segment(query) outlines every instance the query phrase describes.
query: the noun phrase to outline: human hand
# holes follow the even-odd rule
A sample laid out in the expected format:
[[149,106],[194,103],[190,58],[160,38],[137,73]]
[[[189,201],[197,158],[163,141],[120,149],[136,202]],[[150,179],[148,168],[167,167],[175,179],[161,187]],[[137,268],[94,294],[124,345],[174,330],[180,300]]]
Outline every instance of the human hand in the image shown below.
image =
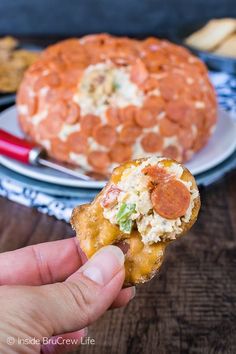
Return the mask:
[[[135,295],[135,287],[122,289],[124,278],[124,256],[121,250],[115,246],[108,246],[103,248],[87,261],[75,238],[58,241],[44,243],[0,254],[0,353],[64,353],[78,345],[83,337],[87,334],[86,327],[97,319],[109,308],[125,306]],[[51,338],[50,343],[42,344],[44,338]],[[67,339],[70,344],[61,344]],[[32,344],[32,339],[37,342]]]

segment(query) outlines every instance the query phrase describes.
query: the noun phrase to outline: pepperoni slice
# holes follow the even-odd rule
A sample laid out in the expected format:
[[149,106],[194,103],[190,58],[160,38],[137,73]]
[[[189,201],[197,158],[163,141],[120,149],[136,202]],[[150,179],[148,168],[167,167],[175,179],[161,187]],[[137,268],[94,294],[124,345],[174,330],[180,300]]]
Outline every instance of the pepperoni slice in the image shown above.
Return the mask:
[[142,138],[141,143],[142,146],[145,151],[150,153],[154,153],[160,151],[161,151],[163,144],[163,139],[160,135],[156,133],[155,133],[152,132],[148,133]]
[[165,78],[160,81],[160,89],[162,97],[167,100],[172,100],[181,93],[184,89],[185,84],[184,79],[184,77],[179,76],[181,75],[174,74],[170,74]]
[[156,52],[160,47],[160,40],[156,39],[158,38],[153,37],[149,37],[147,38],[142,41],[142,45],[143,47],[148,49],[148,50]]
[[112,127],[108,125],[100,125],[96,127],[95,128],[93,131],[93,135],[96,141],[100,144],[107,147],[110,147],[114,145],[117,139],[117,134],[115,128]]
[[[43,102],[45,102],[45,104],[49,104],[50,105],[55,103],[56,101],[57,103],[58,97],[58,90],[48,90],[45,95],[42,96],[41,94],[40,99],[41,101],[43,97]],[[42,108],[43,110],[43,105]]]
[[152,182],[156,184],[157,183],[161,183],[166,182],[172,178],[173,178],[173,175],[169,173],[163,168],[158,166],[153,166],[151,165],[146,167],[141,171],[146,175],[148,175],[151,179]]
[[179,152],[178,148],[174,145],[170,145],[166,147],[163,151],[163,156],[166,157],[176,160],[180,159],[179,158]]
[[131,123],[135,122],[135,117],[137,110],[136,106],[130,105],[124,108],[119,110],[119,115],[121,122],[125,122],[126,123],[130,122]]
[[68,109],[65,121],[69,124],[74,124],[78,122],[80,117],[80,106],[77,104],[73,102],[68,102],[67,107]]
[[177,57],[182,59],[181,60],[187,59],[186,60],[190,57],[190,52],[186,49],[180,46],[176,45],[172,43],[171,45],[167,45],[169,46],[165,49],[167,49],[168,53],[173,54],[175,55],[175,59],[177,59],[176,56],[179,56]]
[[166,112],[169,118],[175,122],[177,122],[181,125],[185,127],[188,127],[195,119],[196,114],[196,110],[187,103],[185,101],[179,100],[175,100],[177,101],[172,101],[167,104],[166,108]]
[[113,107],[109,107],[106,112],[107,121],[107,125],[108,124],[114,127],[118,126],[120,123],[119,109]]
[[208,129],[215,125],[217,120],[217,111],[216,113],[215,109],[210,109],[206,114],[205,130],[206,129]]
[[110,155],[111,159],[113,162],[122,163],[126,161],[130,160],[130,159],[132,155],[132,150],[131,146],[124,144],[120,143],[116,143],[113,147],[111,151],[110,150]]
[[121,191],[116,185],[112,184],[106,192],[102,201],[101,204],[104,208],[109,208],[115,205],[116,204],[117,198]]
[[146,93],[150,91],[152,91],[158,88],[159,86],[159,81],[157,79],[150,77],[146,79],[140,86],[141,89]]
[[194,151],[197,151],[203,147],[206,143],[209,138],[209,133],[206,133],[205,131],[203,132],[199,132],[196,140],[194,143],[193,148]]
[[157,115],[165,110],[165,102],[161,97],[152,95],[154,96],[148,96],[145,101],[144,104],[144,108],[146,108],[151,111],[154,115]]
[[172,136],[177,135],[180,129],[178,125],[167,118],[164,118],[159,121],[159,129],[162,136],[168,137]]
[[52,72],[48,74],[43,76],[40,76],[37,80],[34,85],[34,89],[37,91],[46,86],[52,87],[56,87],[60,85],[60,79],[57,73],[53,72]]
[[133,144],[136,140],[138,136],[142,133],[142,129],[138,126],[131,123],[126,123],[128,124],[124,124],[121,131],[119,135],[119,141],[125,144]]
[[51,58],[48,61],[48,65],[49,69],[57,72],[62,73],[66,71],[67,70],[67,66],[62,57],[60,56],[62,55],[57,54],[55,57],[55,55]]
[[73,132],[75,133],[71,133],[67,138],[66,144],[68,144],[68,147],[70,151],[80,154],[81,153],[85,153],[87,149],[87,138],[79,132]]
[[19,88],[16,99],[17,103],[17,105],[26,104],[28,103],[28,99],[30,98],[29,91],[26,84],[26,79],[24,79],[24,84],[22,84]]
[[160,48],[158,51],[158,55],[155,51],[149,51],[145,57],[145,64],[146,64],[149,71],[150,72],[155,74],[164,68],[165,64],[169,62],[168,61],[166,54],[161,52]]
[[54,102],[54,104],[49,107],[51,117],[52,116],[54,116],[60,118],[61,120],[65,120],[67,116],[68,109],[67,108],[67,102],[64,100],[59,100],[58,98],[58,100]]
[[189,129],[184,129],[184,128],[179,131],[178,135],[178,139],[182,146],[186,149],[190,149],[192,146],[194,142],[194,135],[190,126]]
[[203,95],[206,105],[209,107],[215,108],[217,103],[215,90],[214,90],[213,86],[211,86],[211,90],[208,89]]
[[[32,78],[31,74],[38,76],[41,75],[42,71],[46,70],[45,69],[45,62],[43,61],[38,60],[32,64],[29,68],[25,74],[25,76],[28,80],[30,77]],[[45,53],[46,52],[41,52],[41,59]],[[25,80],[24,78],[24,82],[25,84]]]
[[80,47],[71,47],[70,50],[64,51],[62,54],[62,58],[67,65],[71,66],[74,64],[78,66],[76,67],[83,65],[86,61],[87,57],[86,59],[85,51],[84,51],[82,46]]
[[132,67],[131,70],[131,81],[132,81],[138,85],[142,84],[148,77],[149,75],[148,71],[145,65],[141,59],[137,59],[135,63]]
[[71,63],[70,66],[70,70],[65,71],[61,73],[60,78],[64,85],[74,88],[75,91],[76,89],[76,85],[77,87],[79,83],[83,74],[83,70],[87,67],[86,66],[85,64],[82,70],[80,67],[80,63],[77,63],[76,68],[75,68],[72,66],[76,64]]
[[108,154],[104,152],[100,151],[91,151],[88,156],[88,160],[89,164],[94,167],[94,169],[99,171],[107,169],[110,163],[110,160]]
[[35,114],[37,112],[38,106],[38,97],[35,95],[31,95],[29,90],[26,85],[22,85],[19,90],[17,96],[17,105],[27,105],[28,110],[28,114],[31,116]]
[[54,138],[50,140],[51,143],[50,154],[52,157],[62,161],[68,162],[69,160],[69,154],[70,152],[69,147],[66,142],[64,142],[58,138]]
[[71,101],[73,100],[74,90],[73,88],[69,87],[60,87],[60,89],[57,89],[56,94],[58,99],[59,98],[61,100],[65,100],[66,102]]
[[137,111],[135,118],[138,125],[144,128],[154,127],[157,121],[155,116],[150,110],[143,108]]
[[28,114],[31,116],[35,114],[36,114],[38,107],[38,101],[36,96],[32,96],[30,97],[29,97],[27,102],[28,110]]
[[193,123],[195,124],[198,130],[202,130],[204,127],[204,122],[206,118],[206,116],[205,112],[204,112],[201,110],[199,110],[197,115],[196,118]]
[[81,131],[84,135],[89,136],[91,136],[94,128],[100,124],[100,122],[101,122],[99,117],[95,115],[90,114],[84,115],[86,116],[81,117]]
[[184,216],[189,206],[190,202],[190,192],[183,183],[177,180],[170,180],[169,182],[157,184],[151,194],[151,199],[155,212],[161,216],[167,219],[176,219],[179,217]]
[[63,126],[63,121],[57,116],[50,115],[39,123],[37,127],[37,132],[42,140],[45,139],[49,139],[55,137],[57,137],[59,133]]

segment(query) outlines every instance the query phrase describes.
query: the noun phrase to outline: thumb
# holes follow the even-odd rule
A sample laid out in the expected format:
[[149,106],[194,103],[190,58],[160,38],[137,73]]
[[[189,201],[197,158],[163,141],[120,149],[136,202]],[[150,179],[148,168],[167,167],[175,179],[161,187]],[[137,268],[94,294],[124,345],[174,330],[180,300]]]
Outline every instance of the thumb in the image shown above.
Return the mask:
[[50,328],[48,336],[69,332],[76,331],[87,326],[103,314],[110,306],[119,293],[124,281],[124,254],[117,246],[106,246],[100,250],[90,259],[76,272],[72,275],[64,282],[38,287],[39,297],[37,304],[38,313],[40,313],[48,323]]

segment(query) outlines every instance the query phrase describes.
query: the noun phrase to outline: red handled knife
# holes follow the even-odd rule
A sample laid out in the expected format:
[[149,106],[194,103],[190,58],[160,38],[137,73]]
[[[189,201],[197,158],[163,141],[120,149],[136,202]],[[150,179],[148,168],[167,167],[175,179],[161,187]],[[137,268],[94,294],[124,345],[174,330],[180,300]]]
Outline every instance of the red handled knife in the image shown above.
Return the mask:
[[76,168],[67,164],[61,164],[52,160],[48,158],[46,152],[43,148],[32,143],[24,139],[15,136],[1,129],[0,130],[0,154],[14,159],[20,162],[30,165],[39,165],[51,168],[82,180],[88,181],[89,180],[93,180],[93,178],[84,174],[79,172]]

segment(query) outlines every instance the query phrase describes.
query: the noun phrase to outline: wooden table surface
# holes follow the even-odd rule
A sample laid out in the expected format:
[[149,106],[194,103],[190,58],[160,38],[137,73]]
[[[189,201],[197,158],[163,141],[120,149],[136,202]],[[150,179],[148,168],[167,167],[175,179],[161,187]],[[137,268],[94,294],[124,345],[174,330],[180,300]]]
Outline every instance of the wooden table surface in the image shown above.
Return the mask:
[[[84,353],[98,354],[153,353],[164,354],[187,353],[236,353],[236,171],[232,171],[229,175],[213,186],[201,189],[202,207],[198,221],[187,236],[169,246],[166,255],[160,274],[147,284],[138,287],[136,297],[126,308],[109,311],[90,328],[89,336],[95,339],[96,345],[84,345],[76,353]],[[12,250],[32,244],[69,237],[74,234],[69,225],[31,209],[14,203],[4,199],[0,199],[0,252]]]

